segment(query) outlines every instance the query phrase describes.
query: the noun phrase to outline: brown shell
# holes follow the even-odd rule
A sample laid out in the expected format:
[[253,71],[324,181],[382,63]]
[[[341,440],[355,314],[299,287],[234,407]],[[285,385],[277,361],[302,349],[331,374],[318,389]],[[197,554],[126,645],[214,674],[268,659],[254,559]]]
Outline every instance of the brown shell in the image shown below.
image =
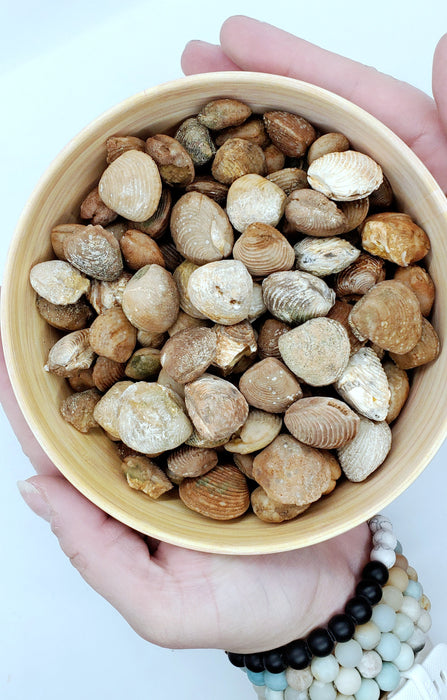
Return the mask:
[[308,188],[307,177],[306,171],[295,167],[288,167],[269,173],[266,178],[281,188],[289,196],[293,191]]
[[437,358],[440,352],[440,340],[435,330],[431,324],[427,319],[422,318],[422,332],[421,337],[415,346],[405,353],[390,352],[390,356],[395,363],[402,369],[406,370],[414,368],[431,362]]
[[339,461],[344,474],[350,481],[357,482],[363,481],[383,463],[391,447],[392,436],[391,430],[385,421],[378,422],[372,421],[365,417],[361,416],[358,430],[356,436],[348,443],[337,450]]
[[409,395],[410,386],[408,376],[404,369],[399,368],[392,360],[386,360],[383,364],[383,368],[387,377],[390,393],[390,402],[388,411],[385,421],[389,423],[393,422],[399,415]]
[[149,264],[156,264],[165,267],[165,261],[162,253],[156,242],[146,234],[138,230],[127,230],[120,240],[120,245],[121,251],[127,266],[132,270],[137,270]]
[[250,504],[249,490],[244,475],[232,464],[219,465],[204,475],[191,479],[187,478],[179,485],[179,494],[182,501],[187,507],[207,517],[218,520],[228,520],[239,517],[245,513]]
[[214,359],[217,343],[216,335],[212,329],[204,327],[188,328],[178,332],[170,338],[162,348],[160,359],[163,367],[174,380],[182,384],[193,381],[203,374]]
[[271,143],[263,149],[265,159],[266,171],[267,174],[273,173],[278,171],[284,168],[285,162],[285,155],[273,144]]
[[387,177],[384,174],[383,179],[381,184],[375,191],[371,193],[370,200],[371,207],[373,207],[382,209],[390,207],[392,205],[394,198],[394,194],[390,183]]
[[49,325],[60,330],[73,331],[82,329],[89,325],[94,315],[92,308],[87,303],[83,298],[73,304],[61,305],[53,304],[42,297],[37,296],[36,301],[37,308],[40,314]]
[[326,315],[335,302],[335,293],[323,280],[305,272],[297,270],[273,273],[262,282],[264,300],[268,309],[276,318],[287,323],[299,323],[314,317]]
[[425,269],[417,265],[411,265],[405,268],[399,267],[394,274],[394,278],[404,283],[415,293],[419,300],[422,315],[427,316],[430,314],[435,297],[435,287],[432,279]]
[[185,386],[185,396],[186,406],[190,417],[199,435],[208,440],[218,440],[222,438],[228,438],[240,428],[248,417],[248,404],[243,396],[234,385],[227,381],[209,374],[204,374],[198,379]]
[[285,192],[273,182],[257,174],[246,174],[234,181],[230,186],[227,197],[227,214],[234,228],[241,233],[252,223],[259,222],[274,226],[278,224],[284,212],[285,203],[287,198]]
[[191,157],[184,147],[177,140],[166,134],[157,134],[146,139],[146,151],[154,160],[158,167],[159,172],[162,179],[165,183],[171,186],[179,186],[183,187],[189,184],[194,180],[195,172],[194,164]]
[[228,191],[228,186],[216,180],[212,177],[207,175],[197,176],[192,183],[186,186],[185,191],[188,192],[198,192],[207,196],[222,205],[226,199]]
[[205,164],[214,156],[216,149],[209,132],[208,128],[199,122],[197,118],[192,117],[185,120],[180,126],[175,135],[175,137],[182,145],[190,155],[195,166],[200,166]]
[[294,157],[301,157],[306,153],[307,149],[317,136],[314,128],[310,123],[300,116],[284,111],[271,111],[264,113],[263,117],[266,130],[273,143],[287,156]]
[[163,256],[164,260],[164,267],[171,272],[174,272],[175,270],[184,260],[183,256],[178,252],[174,243],[172,242],[168,242],[160,244],[160,250]]
[[164,493],[172,489],[173,485],[161,468],[152,460],[145,456],[141,455],[129,455],[124,460],[121,466],[130,487],[143,492],[152,498],[157,499]]
[[336,278],[334,284],[334,288],[337,296],[342,297],[346,296],[351,297],[354,295],[363,296],[371,287],[385,279],[385,269],[383,259],[365,253],[361,253],[359,257],[351,264],[339,273]]
[[122,301],[122,308],[128,319],[137,329],[158,332],[165,332],[176,320],[179,310],[179,296],[176,284],[171,274],[159,265],[153,264],[141,268],[128,283],[124,291]]
[[283,413],[295,400],[302,398],[302,391],[299,383],[296,378],[280,360],[273,357],[268,357],[253,365],[241,376],[239,383],[239,389],[251,406],[273,413]]
[[137,381],[147,381],[156,380],[161,369],[160,354],[161,356],[160,350],[152,347],[144,347],[135,351],[130,358],[125,367],[125,373],[128,377]]
[[350,441],[356,434],[359,423],[359,416],[341,400],[320,396],[314,396],[307,398],[302,398],[291,405],[287,410],[284,417],[284,422],[289,431],[297,440],[313,447],[328,449],[338,448]]
[[123,380],[125,366],[123,363],[119,363],[104,356],[99,356],[97,359],[93,368],[93,380],[95,385],[100,392],[105,392],[118,381]]
[[222,98],[208,102],[201,110],[197,117],[198,121],[211,130],[219,130],[240,125],[244,122],[251,116],[252,112],[251,108],[244,103],[238,100],[230,98]]
[[64,246],[64,253],[67,260],[75,267],[85,274],[96,279],[107,281],[114,281],[123,273],[123,265],[119,243],[113,235],[101,226],[88,225],[83,231],[76,232],[65,239]]
[[267,357],[273,357],[280,359],[281,355],[278,346],[279,337],[290,330],[292,327],[277,319],[272,318],[266,320],[259,329],[258,342],[258,354],[261,360]]
[[216,339],[215,354],[211,363],[222,371],[224,375],[232,371],[242,358],[250,358],[255,355],[257,348],[255,333],[251,325],[248,321],[243,321],[229,326],[216,324],[213,329]]
[[348,319],[353,307],[353,305],[343,300],[336,300],[335,303],[328,313],[326,317],[335,320],[341,323],[347,332],[349,338],[351,349],[351,354],[360,349],[368,341],[364,340],[359,340],[353,333]]
[[214,158],[211,171],[214,178],[220,182],[229,185],[242,176],[251,173],[262,175],[266,174],[266,165],[264,153],[260,147],[246,140],[238,138],[234,138],[228,140],[218,149]]
[[94,408],[102,396],[97,389],[89,389],[87,390],[72,394],[62,401],[60,408],[61,416],[81,433],[87,433],[94,428],[99,427],[93,415]]
[[87,225],[72,223],[65,224],[59,224],[53,227],[51,231],[51,242],[55,256],[61,260],[66,260],[63,247],[65,239],[73,234],[73,233],[81,231],[85,229]]
[[95,384],[93,380],[93,367],[89,367],[88,369],[79,370],[71,376],[66,378],[70,386],[75,392],[84,391],[90,389],[95,388]]
[[142,231],[142,232],[155,239],[160,237],[167,228],[169,224],[172,206],[172,198],[171,189],[168,187],[163,187],[158,205],[154,213],[147,219],[141,222],[128,220],[128,228]]
[[317,236],[321,237],[338,235],[345,232],[347,225],[347,217],[339,207],[324,194],[308,189],[300,189],[294,191],[290,194],[286,203],[285,212],[286,219],[292,226],[294,230],[310,236]]
[[168,473],[176,479],[190,478],[200,476],[209,471],[217,465],[218,461],[218,457],[217,453],[214,449],[195,447],[184,445],[169,454],[167,461],[167,465]]
[[269,141],[268,135],[266,133],[263,121],[260,118],[254,117],[249,119],[241,125],[234,127],[230,127],[217,134],[215,138],[215,142],[217,146],[221,146],[227,140],[231,138],[242,138],[263,148],[268,145]]
[[307,154],[307,160],[310,165],[315,160],[329,153],[336,152],[341,152],[349,150],[350,144],[346,136],[338,132],[330,132],[325,134],[324,134],[315,140],[310,147]]
[[421,338],[422,330],[422,317],[419,302],[415,294],[404,284],[396,280],[385,280],[372,287],[354,306],[348,319],[354,332],[358,337],[367,338],[382,348],[389,351],[403,354],[412,349]]
[[243,263],[254,277],[263,277],[275,272],[292,269],[295,261],[295,251],[285,237],[276,229],[270,225],[257,222],[250,224],[236,242],[233,248],[233,257]]
[[170,389],[177,394],[181,401],[186,410],[184,399],[185,389],[185,385],[179,383],[174,380],[162,367],[160,371],[157,379],[157,383]]
[[92,225],[97,225],[106,226],[117,218],[117,214],[106,206],[99,196],[98,187],[95,187],[82,202],[80,208],[80,217],[83,219],[89,219]]
[[120,307],[112,307],[96,318],[92,324],[90,330],[90,344],[94,351],[99,355],[106,357],[119,363],[123,363],[127,361],[131,355],[136,344],[136,331]]
[[133,136],[111,136],[106,141],[106,160],[109,165],[126,151],[131,150],[145,151],[145,144],[144,140]]
[[360,226],[368,215],[369,207],[369,197],[361,198],[363,199],[341,202],[337,203],[341,211],[345,214],[346,220],[346,227],[344,233],[348,233]]
[[90,329],[84,329],[71,332],[64,336],[53,345],[49,352],[47,362],[44,369],[59,376],[66,377],[77,374],[79,370],[88,369],[93,363],[96,356],[94,351],[91,346],[89,341]]
[[131,272],[123,272],[116,280],[109,282],[97,280],[92,280],[89,292],[87,293],[87,297],[90,303],[99,315],[108,309],[117,306],[121,306],[124,289],[125,289],[132,276]]
[[53,304],[59,305],[72,304],[76,303],[84,293],[87,293],[90,287],[90,281],[68,262],[61,260],[51,260],[38,263],[31,268],[29,277],[31,285],[37,294]]
[[360,228],[363,248],[373,254],[395,263],[400,266],[405,267],[422,259],[430,249],[430,241],[425,231],[416,224],[408,214],[392,212],[382,212],[368,217]]
[[251,494],[251,505],[256,516],[264,522],[273,523],[279,523],[293,519],[309,508],[308,504],[301,506],[283,504],[269,497],[262,487],[258,486]]

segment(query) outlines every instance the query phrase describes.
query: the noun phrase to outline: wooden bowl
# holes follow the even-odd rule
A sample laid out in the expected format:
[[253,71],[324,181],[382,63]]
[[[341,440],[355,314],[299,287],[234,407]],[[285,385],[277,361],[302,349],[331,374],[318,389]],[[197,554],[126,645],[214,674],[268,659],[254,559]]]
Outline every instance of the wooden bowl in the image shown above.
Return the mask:
[[4,284],[2,304],[2,328],[7,364],[19,404],[36,438],[66,478],[80,491],[103,510],[137,530],[170,543],[198,550],[236,554],[255,554],[291,550],[331,538],[366,520],[394,499],[416,479],[440,447],[447,432],[447,392],[443,391],[447,368],[445,350],[436,362],[415,371],[409,400],[393,428],[393,447],[385,463],[363,483],[342,482],[329,497],[323,497],[298,519],[277,525],[264,523],[252,514],[224,523],[207,519],[185,508],[177,496],[166,495],[156,502],[127,486],[114,445],[98,430],[84,436],[65,422],[59,414],[59,402],[70,393],[66,382],[42,370],[50,347],[59,335],[42,320],[36,309],[35,294],[27,280],[31,266],[53,257],[50,241],[52,225],[77,220],[80,202],[96,184],[105,166],[105,139],[112,135],[148,135],[171,128],[186,117],[197,113],[206,102],[217,97],[236,97],[250,104],[254,110],[283,109],[300,114],[324,131],[340,131],[348,137],[353,147],[370,155],[381,164],[395,192],[400,209],[408,213],[428,232],[432,246],[428,267],[437,289],[433,322],[442,340],[446,335],[447,281],[443,268],[447,259],[447,200],[433,178],[409,148],[379,121],[349,102],[320,88],[291,79],[255,73],[228,72],[188,77],[150,89],[131,97],[95,120],[68,144],[44,175],[25,208],[12,241]]

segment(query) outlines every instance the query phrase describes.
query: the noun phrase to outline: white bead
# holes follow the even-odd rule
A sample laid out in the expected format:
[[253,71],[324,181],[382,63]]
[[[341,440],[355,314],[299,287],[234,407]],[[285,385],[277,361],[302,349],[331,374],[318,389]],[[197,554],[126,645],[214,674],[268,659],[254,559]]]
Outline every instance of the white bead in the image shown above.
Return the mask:
[[314,680],[310,667],[301,670],[297,670],[290,667],[286,668],[286,679],[290,687],[299,692],[301,692],[308,689]]
[[392,524],[390,520],[385,516],[378,514],[371,519],[368,523],[371,532],[374,533],[379,529],[383,529],[392,530]]
[[394,660],[393,662],[400,671],[407,671],[413,666],[414,662],[414,653],[410,645],[406,643],[401,643],[401,650],[398,656]]
[[379,529],[373,536],[373,545],[376,547],[382,547],[392,549],[394,550],[397,544],[397,539],[393,532],[389,530]]
[[309,697],[308,696],[307,692],[299,691],[289,686],[284,692],[284,700],[305,700]]
[[[354,639],[352,639],[347,642],[341,643],[337,643],[334,648],[334,654],[341,666],[348,668],[353,668],[360,662],[363,652],[361,645]],[[354,693],[346,693],[350,695]]]
[[361,660],[357,667],[359,671],[364,678],[375,678],[381,670],[382,666],[382,660],[379,654],[375,651],[366,651],[363,655]]
[[284,700],[284,693],[283,691],[273,690],[270,688],[266,687],[265,690],[265,700]]
[[407,641],[408,644],[416,653],[424,647],[426,642],[426,637],[424,633],[416,626],[413,633]]
[[432,622],[431,617],[428,611],[424,610],[423,609],[417,621],[417,627],[422,630],[421,631],[425,633],[429,631],[431,627]]
[[408,616],[413,622],[417,622],[417,621],[421,614],[421,608],[417,600],[413,597],[404,595],[403,602],[399,612],[401,612]]
[[334,682],[337,689],[340,693],[347,695],[353,695],[359,690],[361,683],[361,677],[359,672],[354,668],[340,668],[340,672]]
[[254,685],[252,686],[256,693],[258,698],[258,700],[265,700],[265,690],[266,690],[265,686],[256,686]]
[[387,604],[397,612],[400,608],[403,602],[403,592],[396,587],[392,585],[385,585],[382,590],[382,597],[381,602]]
[[311,700],[335,700],[336,692],[334,687],[332,683],[321,683],[320,681],[314,680],[308,691]]
[[355,696],[351,695],[346,695],[339,693],[337,693],[336,698],[336,700],[355,700]]
[[385,565],[389,569],[394,565],[396,558],[396,554],[394,550],[388,549],[381,547],[374,547],[371,552],[370,559],[373,561],[379,561]]
[[381,632],[377,625],[371,620],[363,625],[356,626],[354,636],[354,640],[360,644],[363,650],[369,650],[374,649],[376,645],[380,642],[381,636]]
[[337,677],[339,670],[339,664],[333,655],[329,655],[325,657],[313,657],[311,664],[311,671],[315,679],[323,683],[330,683]]

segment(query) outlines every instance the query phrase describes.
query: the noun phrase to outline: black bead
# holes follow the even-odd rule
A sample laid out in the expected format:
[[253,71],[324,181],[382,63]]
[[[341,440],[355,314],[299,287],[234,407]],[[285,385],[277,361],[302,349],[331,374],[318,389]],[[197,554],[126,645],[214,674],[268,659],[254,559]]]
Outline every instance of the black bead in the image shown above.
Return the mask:
[[234,666],[239,667],[244,667],[245,663],[243,654],[240,654],[231,652],[227,652],[227,655],[229,660]]
[[382,588],[380,584],[375,581],[371,579],[363,579],[357,584],[356,589],[356,594],[365,598],[373,605],[377,604],[381,600],[382,596]]
[[283,671],[288,667],[283,656],[282,650],[278,649],[274,649],[263,654],[264,664],[266,670],[272,673],[279,673]]
[[309,665],[312,656],[305,639],[299,639],[292,642],[285,647],[284,654],[284,658],[287,665],[297,670],[301,670],[305,668]]
[[377,561],[369,561],[363,569],[362,576],[363,579],[371,579],[375,581],[382,586],[386,584],[388,580],[389,576],[389,572],[387,567],[381,562]]
[[345,612],[353,618],[355,624],[364,624],[370,620],[372,616],[372,607],[366,598],[360,596],[356,596],[349,600],[345,607]]
[[331,618],[328,624],[329,633],[332,635],[336,642],[346,642],[352,640],[355,630],[355,625],[352,618],[344,614],[337,614]]
[[333,650],[334,643],[328,631],[324,628],[315,628],[309,635],[307,641],[309,648],[313,655],[320,657],[328,656]]
[[245,667],[249,670],[255,673],[263,672],[264,666],[263,655],[264,654],[260,653],[245,654]]

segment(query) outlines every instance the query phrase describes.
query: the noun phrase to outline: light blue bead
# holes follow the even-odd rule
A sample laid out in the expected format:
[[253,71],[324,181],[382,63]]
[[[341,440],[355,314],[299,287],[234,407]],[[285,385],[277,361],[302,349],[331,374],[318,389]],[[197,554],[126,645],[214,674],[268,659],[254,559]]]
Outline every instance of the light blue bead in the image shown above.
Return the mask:
[[401,642],[406,642],[410,638],[414,631],[414,624],[410,618],[404,613],[398,612],[396,615],[396,619],[395,624],[392,631],[398,637]]
[[402,554],[403,552],[403,548],[401,543],[398,539],[397,542],[395,549],[396,554]]
[[374,606],[373,607],[372,620],[377,625],[381,632],[391,632],[395,624],[396,618],[396,613],[389,605],[383,604],[379,604]]
[[253,685],[260,686],[264,686],[265,684],[264,675],[264,671],[262,672],[254,672],[248,669],[247,670],[247,676]]
[[288,685],[285,672],[277,673],[272,673],[266,670],[264,672],[264,682],[267,687],[273,690],[280,691],[285,690]]
[[329,683],[335,680],[339,671],[339,663],[333,655],[329,655],[324,657],[313,657],[311,664],[311,671],[315,679],[323,683]]
[[346,668],[354,668],[361,660],[363,652],[362,648],[358,641],[353,639],[342,643],[337,643],[334,648],[334,654],[340,665]]
[[410,580],[409,581],[408,585],[403,595],[408,595],[418,600],[420,599],[423,593],[423,589],[421,585],[418,581]]
[[399,654],[401,650],[401,643],[399,639],[396,635],[391,632],[386,632],[381,635],[381,639],[379,643],[375,649],[380,655],[384,661],[393,661]]
[[395,689],[398,685],[400,681],[400,672],[394,664],[390,662],[383,662],[382,669],[375,679],[381,690],[388,692],[390,692]]
[[414,661],[414,654],[413,650],[409,644],[403,643],[401,645],[401,650],[398,656],[393,662],[400,671],[406,671],[410,669],[413,665]]
[[311,684],[308,690],[308,694],[312,700],[335,700],[337,693],[333,683],[322,683],[316,680]]
[[378,700],[380,696],[380,689],[376,681],[372,679],[367,679],[363,678],[360,688],[355,694],[356,700]]

